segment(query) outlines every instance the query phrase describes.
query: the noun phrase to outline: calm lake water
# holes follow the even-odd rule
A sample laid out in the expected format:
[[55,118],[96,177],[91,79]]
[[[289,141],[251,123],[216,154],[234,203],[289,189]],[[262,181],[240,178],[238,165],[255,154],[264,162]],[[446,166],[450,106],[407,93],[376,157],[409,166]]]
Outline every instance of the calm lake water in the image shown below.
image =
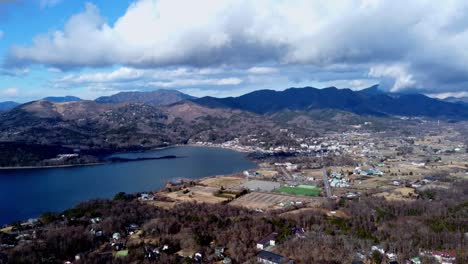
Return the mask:
[[71,207],[80,202],[95,198],[110,198],[119,192],[131,193],[155,190],[163,187],[168,180],[184,177],[194,179],[210,176],[233,173],[252,168],[256,165],[245,158],[245,154],[229,150],[217,148],[183,146],[141,153],[128,153],[118,155],[125,158],[158,157],[169,155],[176,155],[184,158],[138,161],[91,166],[65,168],[18,170],[0,171],[0,225],[10,223],[15,220],[24,220],[37,217],[47,211],[59,212]]

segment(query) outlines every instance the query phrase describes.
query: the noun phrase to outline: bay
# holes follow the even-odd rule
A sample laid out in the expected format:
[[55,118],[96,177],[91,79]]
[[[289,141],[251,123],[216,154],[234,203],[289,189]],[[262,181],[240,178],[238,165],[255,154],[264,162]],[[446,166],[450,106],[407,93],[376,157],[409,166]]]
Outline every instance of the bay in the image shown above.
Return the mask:
[[160,157],[175,155],[179,158],[167,159],[146,160],[116,163],[110,163],[101,165],[60,168],[13,170],[0,170],[0,226],[18,220],[24,220],[37,217],[46,212],[60,212],[86,200],[97,198],[111,198],[118,192],[130,193],[157,190],[163,187],[167,181],[178,178],[196,179],[209,176],[228,174],[238,172],[255,167],[254,163],[246,159],[246,154],[225,149],[206,147],[183,146],[138,153],[128,153],[113,155],[120,157],[132,159],[137,158]]

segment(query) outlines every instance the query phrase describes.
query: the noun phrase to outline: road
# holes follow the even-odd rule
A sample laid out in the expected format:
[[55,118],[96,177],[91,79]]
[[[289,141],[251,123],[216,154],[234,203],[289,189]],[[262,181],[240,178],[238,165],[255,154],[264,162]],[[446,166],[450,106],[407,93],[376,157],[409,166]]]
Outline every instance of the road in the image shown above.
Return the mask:
[[323,178],[324,186],[327,198],[331,198],[332,196],[331,188],[328,180],[328,177],[326,169],[324,167],[323,172]]

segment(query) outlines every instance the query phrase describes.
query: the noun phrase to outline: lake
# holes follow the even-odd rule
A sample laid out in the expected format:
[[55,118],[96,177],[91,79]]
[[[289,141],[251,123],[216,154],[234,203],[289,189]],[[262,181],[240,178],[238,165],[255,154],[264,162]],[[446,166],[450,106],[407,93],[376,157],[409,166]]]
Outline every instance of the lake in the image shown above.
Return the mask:
[[116,193],[121,192],[131,193],[155,190],[162,188],[168,180],[179,178],[197,179],[202,177],[234,173],[255,167],[254,163],[246,159],[246,154],[225,149],[205,147],[182,146],[139,153],[131,153],[119,154],[118,156],[126,158],[157,157],[175,155],[182,158],[170,159],[147,160],[117,163],[111,163],[102,165],[60,168],[13,170],[0,170],[0,225],[6,224],[16,220],[24,220],[37,217],[46,211],[60,212],[75,205],[80,202],[95,198],[112,198]]

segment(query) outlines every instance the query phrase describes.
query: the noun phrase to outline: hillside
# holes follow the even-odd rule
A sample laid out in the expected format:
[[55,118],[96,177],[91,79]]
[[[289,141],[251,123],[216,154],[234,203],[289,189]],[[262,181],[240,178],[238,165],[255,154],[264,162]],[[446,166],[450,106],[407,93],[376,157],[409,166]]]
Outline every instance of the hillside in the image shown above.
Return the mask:
[[176,90],[168,90],[160,89],[160,90],[144,92],[121,92],[117,94],[109,96],[99,97],[95,101],[99,103],[143,103],[154,106],[169,105],[183,100],[194,99],[195,97],[185,94]]
[[468,97],[448,97],[444,99],[443,100],[443,101],[453,103],[468,104]]
[[245,111],[207,108],[190,102],[186,102],[164,107],[157,107],[140,103],[102,104],[92,101],[82,101],[62,103],[54,103],[43,100],[39,100],[22,105],[10,111],[0,115],[0,141],[7,142],[22,142],[34,144],[73,146],[88,148],[111,149],[142,147],[154,147],[182,143],[192,140],[206,140],[223,142],[234,138],[239,134],[246,133],[266,127],[271,128],[274,124],[266,118]]
[[349,89],[339,89],[332,87],[321,89],[309,87],[303,88],[291,88],[283,91],[263,90],[256,91],[237,97],[220,98],[206,97],[195,99],[194,102],[209,107],[220,108],[220,107],[244,110],[260,114],[274,113],[284,110],[300,110],[298,111],[317,109],[336,109],[362,115],[385,116],[389,115],[434,117],[464,120],[468,119],[468,107],[463,105],[445,102],[419,94],[389,94],[379,91],[374,87],[360,91],[353,91]]
[[0,112],[8,111],[19,105],[19,103],[11,101],[6,101],[4,102],[0,102]]

